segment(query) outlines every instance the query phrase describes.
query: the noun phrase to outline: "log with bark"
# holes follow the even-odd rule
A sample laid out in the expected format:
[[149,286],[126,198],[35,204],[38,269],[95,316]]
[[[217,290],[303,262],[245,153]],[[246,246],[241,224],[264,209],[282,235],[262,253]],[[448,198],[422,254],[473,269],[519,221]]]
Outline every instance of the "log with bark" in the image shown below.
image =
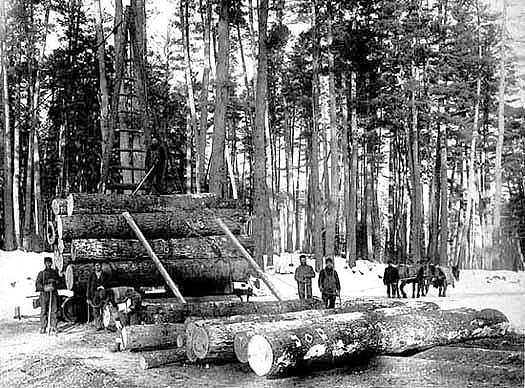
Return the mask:
[[426,349],[434,346],[454,343],[472,339],[499,336],[505,333],[508,326],[508,320],[499,310],[487,309],[477,311],[473,309],[461,308],[450,310],[441,310],[426,312],[415,312],[411,314],[392,314],[388,312],[375,311],[377,324],[380,335],[378,349],[381,354],[405,354]]
[[[215,259],[197,259],[189,260],[166,259],[162,261],[164,266],[183,294],[196,296],[203,295],[232,293],[232,281],[244,281],[248,279],[251,270],[242,258],[217,258]],[[155,287],[164,285],[165,281],[156,267],[154,262],[150,260],[130,260],[126,261],[114,261],[104,264],[103,268],[109,275],[111,286]],[[81,264],[74,263],[67,266],[65,273],[67,287],[71,290],[75,289],[80,290],[85,289],[90,275],[93,270],[93,263]]]
[[[235,258],[239,257],[239,254],[226,236],[207,236],[205,237],[195,237],[175,239],[155,239],[148,241],[155,252],[160,259],[201,259],[222,257]],[[73,261],[85,262],[92,261],[107,261],[120,260],[149,259],[147,252],[139,240],[131,239],[77,239],[71,241],[71,254]],[[250,249],[253,247],[252,239],[247,236],[238,236],[242,243]]]
[[439,345],[470,339],[501,335],[506,331],[509,323],[503,314],[494,310],[479,312],[471,309],[415,311],[408,313],[397,308],[392,308],[377,312],[339,314],[322,317],[312,321],[305,322],[302,326],[288,330],[261,332],[250,339],[248,347],[248,357],[250,366],[259,376],[276,377],[285,375],[297,370],[319,365],[349,363],[356,359],[376,354],[402,354]]
[[[215,235],[222,235],[223,231],[214,220],[216,216],[220,216],[235,234],[242,234],[247,216],[247,211],[236,209],[199,209],[191,210],[180,209],[162,213],[139,213],[133,214],[133,218],[148,239],[161,238],[196,237]],[[57,237],[64,240],[81,239],[90,239],[107,238],[134,239],[135,235],[121,214],[78,214],[69,216],[57,216]]]
[[243,354],[247,352],[246,342],[243,344],[239,343],[243,338],[238,339],[237,352],[235,346],[235,337],[242,331],[248,337],[262,331],[271,330],[284,330],[294,327],[301,327],[306,322],[313,322],[317,319],[329,315],[342,314],[352,312],[362,312],[373,311],[380,308],[395,306],[396,313],[416,311],[416,309],[429,310],[436,310],[440,308],[434,303],[421,301],[409,303],[394,301],[386,303],[362,300],[349,302],[339,308],[327,310],[326,309],[301,311],[281,314],[261,315],[250,315],[230,317],[222,319],[194,320],[188,318],[187,325],[192,327],[192,338],[186,338],[186,348],[191,347],[198,358],[208,361],[229,361],[238,359],[247,363],[247,356]]
[[144,304],[141,320],[146,323],[166,322],[167,323],[182,323],[189,317],[199,317],[204,318],[225,317],[237,315],[256,314],[277,314],[289,312],[324,308],[324,303],[316,298],[309,300],[287,300],[279,302],[275,301],[250,302],[230,301],[221,301],[183,304],[170,302],[149,302]]
[[[309,319],[321,317],[328,315],[355,312],[362,312],[381,311],[386,308],[391,313],[402,314],[418,310],[425,311],[438,310],[439,306],[433,302],[416,301],[416,300],[404,302],[393,300],[354,300],[345,302],[342,307],[331,310],[313,310],[317,313],[311,313]],[[264,331],[270,331],[279,326],[273,326],[272,321],[264,322],[264,319],[259,318],[260,323],[251,329],[243,329],[235,334],[233,345],[236,358],[240,363],[248,363],[248,345],[252,336]],[[289,319],[295,319],[296,313],[282,314]]]
[[52,200],[51,204],[51,208],[54,215],[67,215],[68,207],[68,200],[66,199],[61,198],[57,198]]
[[163,195],[159,196],[151,195],[107,194],[98,193],[94,194],[77,193],[68,195],[66,202],[67,213],[60,212],[55,214],[65,214],[69,215],[80,214],[120,214],[126,210],[133,213],[162,212],[169,211],[175,209],[180,209],[193,210],[205,208],[241,208],[245,205],[240,201],[224,200],[217,198],[213,193]]
[[177,336],[184,331],[184,324],[176,324],[166,323],[164,324],[132,325],[123,327],[121,331],[121,342],[123,350],[137,351],[148,349],[155,349],[171,347],[177,347]]
[[161,350],[147,352],[143,352],[140,357],[139,363],[142,369],[150,369],[174,363],[183,362],[186,360],[186,354],[185,349],[165,349]]

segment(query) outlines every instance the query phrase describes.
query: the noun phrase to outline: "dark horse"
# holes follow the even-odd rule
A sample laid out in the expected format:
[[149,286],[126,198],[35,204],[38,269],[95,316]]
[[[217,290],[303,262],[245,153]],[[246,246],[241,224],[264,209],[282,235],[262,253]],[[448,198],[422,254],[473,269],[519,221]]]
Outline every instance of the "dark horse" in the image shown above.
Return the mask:
[[403,298],[408,298],[404,290],[404,286],[407,284],[412,284],[412,298],[423,296],[427,294],[429,286],[428,278],[430,280],[430,266],[427,264],[413,265],[401,264],[397,267],[399,268],[400,282],[400,288],[399,288]]
[[438,297],[445,297],[448,285],[452,285],[452,287],[455,287],[455,281],[459,281],[459,277],[460,271],[457,266],[453,266],[449,267],[436,265],[431,265],[430,268],[431,278],[431,282],[434,287],[438,289]]

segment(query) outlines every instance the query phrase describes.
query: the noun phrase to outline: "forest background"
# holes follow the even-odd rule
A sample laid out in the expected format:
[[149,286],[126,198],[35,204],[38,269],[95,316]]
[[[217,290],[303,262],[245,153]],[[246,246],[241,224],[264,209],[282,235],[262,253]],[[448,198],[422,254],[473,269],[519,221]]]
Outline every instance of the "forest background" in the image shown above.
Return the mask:
[[[480,0],[362,0],[328,1],[208,0],[152,1],[131,0],[132,7],[145,10],[144,26],[145,88],[148,133],[160,136],[168,151],[168,193],[212,192],[223,198],[240,198],[251,210],[250,232],[254,235],[256,261],[271,266],[274,253],[297,251],[313,253],[318,271],[325,257],[344,255],[350,267],[359,258],[382,262],[431,262],[468,268],[523,270],[525,246],[525,36],[525,6],[514,0],[487,2]],[[119,163],[118,154],[108,148],[115,130],[110,117],[115,110],[115,54],[124,36],[118,33],[124,9],[122,1],[1,0],[2,129],[1,133],[2,249],[45,250],[44,235],[50,199],[76,192],[98,192],[118,176],[108,168]]]

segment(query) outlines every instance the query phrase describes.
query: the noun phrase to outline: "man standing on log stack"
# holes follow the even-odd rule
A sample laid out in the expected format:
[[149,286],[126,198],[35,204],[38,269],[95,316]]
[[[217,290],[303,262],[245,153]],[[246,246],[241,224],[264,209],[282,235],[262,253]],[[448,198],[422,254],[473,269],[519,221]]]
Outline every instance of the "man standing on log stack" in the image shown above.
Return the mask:
[[102,317],[102,304],[100,299],[99,301],[99,296],[98,291],[103,290],[108,287],[109,283],[109,277],[106,272],[102,271],[102,266],[100,262],[96,262],[94,265],[94,271],[90,275],[88,282],[87,293],[87,297],[88,303],[92,306],[93,310],[94,320],[94,324],[97,330],[103,330]]
[[312,280],[315,276],[314,270],[311,265],[306,264],[306,255],[300,255],[300,266],[298,266],[295,272],[295,279],[298,285],[298,289],[299,299],[303,300],[312,298]]
[[159,195],[164,194],[164,190],[166,178],[165,174],[167,161],[166,152],[157,135],[152,137],[151,144],[148,150],[147,150],[145,163],[147,172],[151,171],[148,181],[150,185],[149,194]]
[[337,273],[333,267],[333,260],[330,258],[326,258],[326,267],[320,272],[318,282],[319,288],[322,294],[322,298],[325,304],[325,308],[335,308],[336,297],[340,295],[340,283],[339,278]]
[[52,269],[52,257],[44,257],[45,270],[39,272],[36,281],[36,291],[40,293],[40,304],[41,308],[40,321],[40,333],[45,335],[49,320],[49,328],[51,333],[57,333],[58,294],[57,289],[60,280],[58,272],[54,269]]

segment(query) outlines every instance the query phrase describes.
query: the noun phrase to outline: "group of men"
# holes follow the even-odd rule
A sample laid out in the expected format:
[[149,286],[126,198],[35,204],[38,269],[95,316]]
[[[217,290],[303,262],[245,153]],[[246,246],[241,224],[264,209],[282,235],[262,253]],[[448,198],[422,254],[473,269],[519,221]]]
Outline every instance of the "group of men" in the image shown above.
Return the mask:
[[[333,261],[331,258],[327,258],[325,262],[325,268],[320,271],[318,279],[318,286],[326,308],[334,308],[335,306],[336,299],[340,294],[341,287],[338,275],[333,265]],[[296,268],[295,275],[295,279],[297,283],[299,298],[302,299],[308,299],[312,298],[312,279],[315,278],[315,272],[313,268],[306,263],[306,255],[300,255],[300,265]]]
[[[94,269],[89,278],[86,292],[87,302],[93,312],[94,320],[94,324],[97,330],[103,330],[102,313],[103,308],[107,306],[114,322],[117,328],[121,329],[123,325],[138,323],[138,312],[141,306],[142,296],[135,288],[122,286],[118,287],[112,287],[111,276],[106,272],[102,270],[102,263],[96,262],[94,265]],[[40,304],[41,308],[40,321],[40,333],[44,334],[49,330],[50,333],[57,333],[57,318],[59,302],[58,289],[60,281],[60,276],[56,269],[52,268],[52,258],[46,256],[44,259],[45,268],[38,274],[35,286],[37,292],[40,292]]]

